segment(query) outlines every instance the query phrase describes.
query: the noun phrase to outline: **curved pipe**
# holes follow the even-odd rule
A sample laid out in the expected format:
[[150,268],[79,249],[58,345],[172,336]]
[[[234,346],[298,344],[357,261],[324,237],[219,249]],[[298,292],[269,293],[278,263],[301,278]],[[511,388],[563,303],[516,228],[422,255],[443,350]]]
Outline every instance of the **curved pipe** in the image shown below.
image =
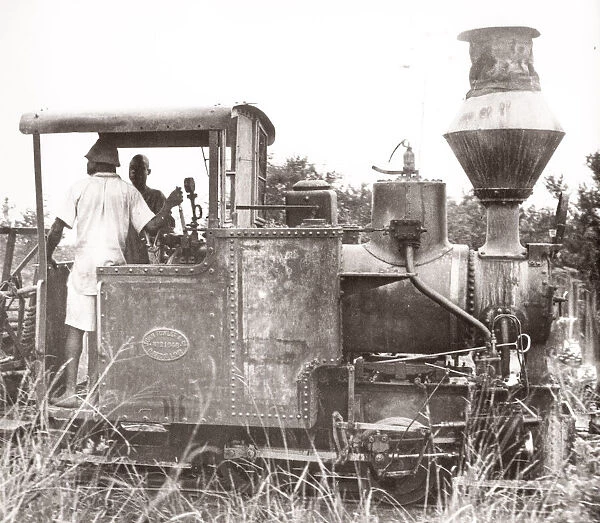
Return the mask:
[[474,327],[483,333],[487,342],[490,342],[494,347],[494,341],[491,331],[481,322],[445,297],[426,285],[416,274],[414,259],[414,249],[412,245],[407,244],[405,247],[406,271],[410,274],[409,279],[417,290],[435,302],[462,321]]

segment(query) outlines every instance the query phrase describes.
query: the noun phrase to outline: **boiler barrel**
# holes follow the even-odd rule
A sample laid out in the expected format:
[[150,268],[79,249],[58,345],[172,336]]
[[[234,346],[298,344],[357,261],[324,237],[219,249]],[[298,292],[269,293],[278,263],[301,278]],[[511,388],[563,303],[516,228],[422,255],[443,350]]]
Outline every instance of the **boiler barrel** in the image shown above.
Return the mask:
[[426,284],[465,310],[467,306],[468,247],[450,244],[447,239],[446,205],[445,184],[433,181],[394,180],[375,182],[373,190],[372,226],[375,230],[369,243],[358,245],[345,245],[343,251],[343,274],[347,275],[341,285],[344,292],[342,299],[343,350],[352,353],[373,352],[434,353],[462,346],[464,328],[455,317],[421,293],[406,279],[399,281],[391,279],[394,275],[406,274],[405,260],[398,243],[387,230],[392,220],[417,220],[425,230],[416,253],[416,272]]
[[[365,276],[343,285],[342,312],[343,351],[355,353],[368,352],[435,353],[463,347],[463,341],[467,333],[464,325],[451,314],[421,293],[407,280],[386,283],[385,277],[378,278],[377,273],[405,272],[404,268],[391,267],[383,261],[370,256],[370,272],[364,271]],[[439,257],[426,263],[417,265],[418,275],[426,284],[464,309],[467,307],[468,247],[455,244]],[[344,264],[348,268],[361,262],[366,262],[368,253],[362,245],[344,245]]]

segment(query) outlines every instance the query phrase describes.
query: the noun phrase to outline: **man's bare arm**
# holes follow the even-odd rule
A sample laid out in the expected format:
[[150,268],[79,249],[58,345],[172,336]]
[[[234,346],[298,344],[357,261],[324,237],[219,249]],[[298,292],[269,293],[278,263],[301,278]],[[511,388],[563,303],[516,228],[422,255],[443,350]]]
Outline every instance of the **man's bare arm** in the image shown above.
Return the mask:
[[171,217],[170,210],[174,207],[182,203],[183,199],[183,195],[181,188],[177,187],[167,198],[159,213],[145,225],[144,229],[151,234],[156,234],[158,230],[166,226],[169,226],[169,217]]
[[53,258],[53,254],[56,248],[60,242],[62,238],[64,228],[67,224],[57,217],[51,227],[47,237],[46,248],[46,255],[49,266],[56,267],[56,263]]

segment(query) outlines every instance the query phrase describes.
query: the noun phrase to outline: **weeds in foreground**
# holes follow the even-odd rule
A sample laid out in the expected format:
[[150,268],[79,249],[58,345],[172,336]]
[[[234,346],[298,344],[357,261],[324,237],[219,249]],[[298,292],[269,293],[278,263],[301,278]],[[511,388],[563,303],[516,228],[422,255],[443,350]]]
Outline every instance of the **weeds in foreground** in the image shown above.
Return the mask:
[[[310,476],[306,470],[284,469],[266,464],[255,478],[250,492],[222,489],[223,478],[214,473],[192,493],[186,490],[182,476],[144,469],[95,469],[78,461],[74,452],[70,460],[59,459],[60,442],[65,440],[64,431],[53,431],[42,423],[43,408],[28,418],[31,397],[23,397],[8,413],[13,423],[23,422],[23,427],[11,437],[3,439],[0,457],[0,520],[8,522],[38,521],[143,522],[215,521],[220,522],[365,522],[369,521],[432,522],[586,522],[600,519],[600,437],[575,441],[575,459],[565,465],[565,475],[536,490],[524,491],[508,488],[479,489],[475,495],[456,487],[446,507],[436,506],[425,511],[420,507],[407,509],[384,502],[386,496],[374,489],[366,489],[354,500],[348,501],[337,484]],[[81,438],[79,448],[85,447],[84,435],[71,434],[71,439]],[[65,422],[67,427],[74,427],[71,419]],[[23,390],[36,390],[32,383]]]
[[515,490],[498,488],[481,491],[475,497],[456,488],[446,507],[430,509],[425,514],[421,508],[406,509],[381,502],[377,491],[366,491],[355,501],[347,502],[336,486],[300,472],[278,468],[265,468],[253,485],[252,493],[222,489],[218,475],[214,475],[193,494],[187,491],[180,477],[161,473],[154,477],[148,470],[116,469],[111,471],[59,460],[55,445],[58,435],[52,432],[27,429],[3,443],[0,467],[0,520],[10,522],[36,521],[143,522],[215,521],[220,522],[365,522],[370,521],[427,522],[514,522],[523,521],[576,522],[593,521],[600,518],[600,438],[577,442],[575,448],[578,460],[567,467],[565,477],[555,481],[547,489],[527,494]]
[[[265,465],[253,483],[251,492],[222,489],[223,477],[213,473],[201,483],[199,489],[186,490],[185,478],[175,473],[154,469],[115,467],[111,470],[82,463],[74,449],[85,449],[85,435],[76,433],[74,419],[65,420],[62,428],[56,430],[46,426],[42,417],[48,398],[39,402],[40,409],[31,410],[35,384],[30,383],[21,389],[33,392],[21,397],[5,414],[4,419],[19,429],[7,432],[1,442],[0,463],[0,522],[45,521],[101,522],[112,521],[141,523],[148,521],[207,521],[240,522],[269,521],[302,522],[391,521],[415,521],[402,507],[383,507],[375,498],[375,492],[369,492],[351,504],[345,503],[338,489],[330,483],[313,478],[306,470],[296,471]],[[67,440],[72,442],[65,451]],[[379,513],[385,509],[385,517]]]

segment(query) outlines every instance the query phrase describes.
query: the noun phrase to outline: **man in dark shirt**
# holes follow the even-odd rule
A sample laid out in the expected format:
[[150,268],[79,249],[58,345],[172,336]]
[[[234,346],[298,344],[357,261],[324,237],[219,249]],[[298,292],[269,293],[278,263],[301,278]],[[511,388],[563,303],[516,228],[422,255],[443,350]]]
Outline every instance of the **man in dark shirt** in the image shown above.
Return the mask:
[[[129,166],[129,176],[130,180],[134,186],[141,194],[151,211],[157,214],[163,206],[166,200],[165,195],[159,190],[150,188],[146,185],[147,179],[151,172],[148,159],[145,155],[137,154],[131,160]],[[150,263],[147,246],[145,240],[154,241],[155,237],[146,236],[146,238],[137,234],[133,228],[130,228],[127,239],[126,250],[126,258],[128,263],[133,264],[145,264]],[[166,221],[166,226],[171,229],[176,225],[172,215],[169,215]]]

